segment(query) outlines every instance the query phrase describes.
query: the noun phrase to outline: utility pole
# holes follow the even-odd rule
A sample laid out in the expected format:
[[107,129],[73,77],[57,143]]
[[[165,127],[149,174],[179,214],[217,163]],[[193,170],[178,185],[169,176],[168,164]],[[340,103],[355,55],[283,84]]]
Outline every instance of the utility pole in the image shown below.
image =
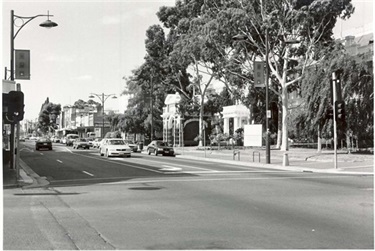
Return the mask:
[[153,83],[152,74],[150,80],[151,80],[150,85],[151,83],[150,101],[151,102],[150,105],[151,121],[150,128],[151,126],[150,138],[151,142],[154,138],[153,125],[153,96],[152,98],[153,92]]
[[[337,112],[335,108],[333,110],[333,115],[334,139],[334,168],[337,169],[337,129],[336,112]],[[337,81],[338,81],[336,74],[336,72],[333,72],[332,75],[332,83],[333,107],[337,99],[336,82]]]

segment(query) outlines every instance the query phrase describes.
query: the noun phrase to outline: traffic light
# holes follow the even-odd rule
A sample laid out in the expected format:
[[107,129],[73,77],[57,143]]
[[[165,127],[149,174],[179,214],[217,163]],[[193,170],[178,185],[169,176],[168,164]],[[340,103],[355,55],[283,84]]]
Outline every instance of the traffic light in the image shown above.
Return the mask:
[[326,119],[330,120],[328,119],[333,119],[333,109],[332,105],[329,105],[328,109],[326,111],[326,117],[325,115]]
[[264,70],[265,66],[263,61],[254,61],[254,65],[253,63],[254,69],[254,87],[265,87],[265,78],[264,74],[265,74]]
[[5,97],[7,108],[6,115],[8,120],[9,120],[14,123],[23,120],[24,114],[24,96],[23,92],[19,91],[11,91],[7,94],[3,95],[3,100]]
[[345,109],[345,102],[343,101],[336,101],[335,104],[335,118],[337,122],[345,122],[345,116],[346,118]]
[[19,79],[30,80],[30,51],[28,50],[15,50],[15,79]]

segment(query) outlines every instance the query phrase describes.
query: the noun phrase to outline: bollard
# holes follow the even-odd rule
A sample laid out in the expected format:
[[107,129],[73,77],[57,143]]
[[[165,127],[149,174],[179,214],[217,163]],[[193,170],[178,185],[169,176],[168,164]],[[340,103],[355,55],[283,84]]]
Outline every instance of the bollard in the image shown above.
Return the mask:
[[288,153],[284,153],[283,158],[283,166],[289,166]]
[[260,152],[256,151],[253,151],[253,163],[255,160],[255,155],[257,152],[258,156],[258,160],[260,163]]
[[240,160],[240,151],[235,151],[234,149],[233,154],[233,160],[235,160],[235,157],[238,153],[238,160]]

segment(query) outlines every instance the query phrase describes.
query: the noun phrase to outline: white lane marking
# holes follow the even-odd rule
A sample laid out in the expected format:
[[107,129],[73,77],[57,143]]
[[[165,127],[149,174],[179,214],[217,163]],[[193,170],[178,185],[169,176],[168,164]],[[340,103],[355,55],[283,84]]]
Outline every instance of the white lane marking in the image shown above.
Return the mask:
[[306,176],[300,177],[302,176],[294,177],[295,176],[287,177],[236,177],[230,178],[226,177],[220,178],[221,177],[213,178],[179,178],[175,179],[171,178],[165,179],[148,179],[150,180],[144,179],[136,180],[128,181],[130,180],[125,181],[111,182],[104,182],[99,184],[104,185],[109,185],[128,184],[149,183],[172,182],[196,182],[219,181],[232,181],[234,180],[238,181],[259,180],[278,180],[301,179],[322,179],[345,178],[349,178],[352,176],[347,176],[343,175],[341,176]]
[[26,150],[29,152],[35,152],[33,150],[26,147],[24,149],[23,147],[20,151],[20,152]]
[[57,159],[57,162],[62,163],[64,163],[62,161]]
[[40,153],[40,155],[45,155],[42,153]]
[[246,173],[258,173],[262,174],[267,173],[273,173],[277,174],[286,173],[302,173],[299,171],[271,171],[273,170],[267,171],[269,170],[254,171],[248,170],[250,171],[237,171],[229,170],[217,171],[211,170],[213,171],[183,171],[183,173],[192,174],[214,174],[221,175],[219,174],[227,175],[231,174],[232,175]]
[[[211,172],[215,172],[216,170],[205,168],[203,168],[195,166],[185,165],[177,164],[173,164],[173,168],[177,168],[182,167],[179,169],[186,168],[197,169]],[[137,163],[142,162],[151,164],[155,164],[155,162],[161,164],[163,166],[167,166],[171,167],[169,162],[158,161],[152,160],[136,159],[136,161]]]
[[82,154],[72,152],[72,154],[78,155],[81,156],[88,158],[99,160],[111,163],[120,165],[127,166],[138,169],[145,170],[157,173],[162,173],[164,172],[160,172],[162,171],[146,168],[130,165],[130,164],[125,162],[121,163],[122,162],[113,161],[106,159],[101,158],[103,157],[95,157]]
[[90,176],[94,176],[94,175],[88,172],[84,171],[81,171],[84,173]]
[[181,171],[182,169],[183,168],[173,167],[175,166],[162,165],[164,168],[158,170],[163,171],[168,171],[172,172]]

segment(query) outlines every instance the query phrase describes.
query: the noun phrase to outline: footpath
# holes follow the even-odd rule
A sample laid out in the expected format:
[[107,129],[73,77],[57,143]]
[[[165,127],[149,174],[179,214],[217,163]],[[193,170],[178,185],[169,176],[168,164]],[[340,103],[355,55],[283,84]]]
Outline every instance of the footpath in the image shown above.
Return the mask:
[[[345,151],[338,151],[337,156],[337,168],[334,167],[334,155],[333,151],[326,150],[319,153],[314,149],[291,148],[289,151],[282,151],[271,148],[270,155],[270,164],[266,164],[266,152],[264,148],[242,149],[201,149],[197,147],[175,147],[176,157],[181,158],[224,163],[269,169],[309,172],[328,173],[337,173],[355,175],[374,175],[374,155],[354,152],[348,153]],[[26,165],[21,158],[19,175],[18,179],[16,170],[11,170],[9,164],[3,165],[3,188],[5,189],[18,187],[31,188],[45,182]]]
[[374,175],[374,155],[354,152],[350,153],[346,151],[337,151],[337,164],[335,169],[334,160],[334,150],[324,150],[318,153],[316,149],[292,148],[287,151],[282,151],[271,148],[270,155],[270,163],[266,164],[266,152],[264,148],[232,149],[215,149],[213,150],[195,147],[175,148],[176,157],[183,158],[191,158],[199,160],[241,165],[245,166],[272,169],[295,171],[308,172],[333,173],[339,173],[357,175]]

